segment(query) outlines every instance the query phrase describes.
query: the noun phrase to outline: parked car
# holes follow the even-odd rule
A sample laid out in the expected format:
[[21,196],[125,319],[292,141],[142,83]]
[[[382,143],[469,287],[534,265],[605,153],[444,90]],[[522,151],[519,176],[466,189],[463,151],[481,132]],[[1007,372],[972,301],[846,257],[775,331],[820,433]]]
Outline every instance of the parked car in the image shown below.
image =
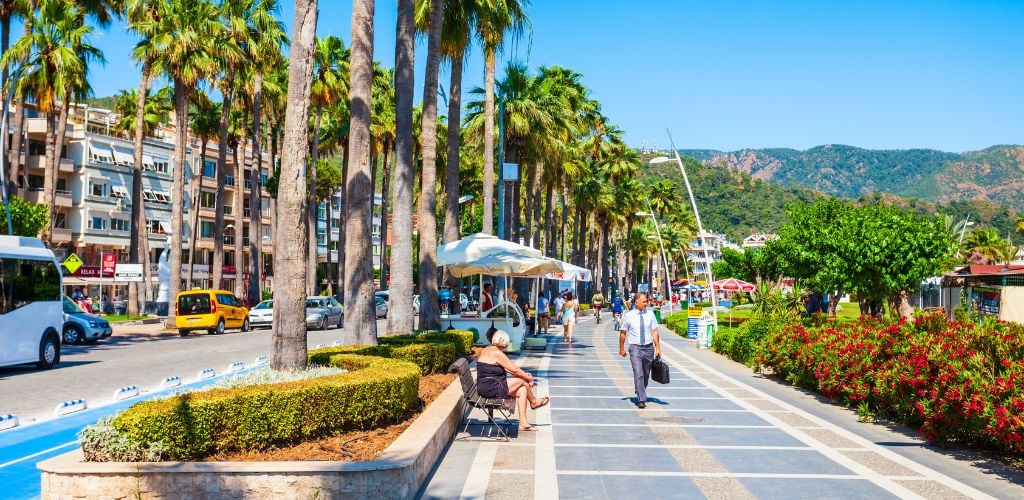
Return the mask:
[[340,304],[334,297],[318,296],[306,298],[306,319],[307,327],[311,328],[316,324],[316,329],[323,330],[328,329],[332,323],[337,327],[341,327],[343,320],[343,310]]
[[243,332],[248,331],[250,326],[248,315],[248,309],[241,304],[231,291],[219,290],[212,290],[195,289],[187,291],[179,292],[175,300],[176,314],[176,326],[181,336],[186,336],[194,330],[206,329],[209,334],[222,334],[229,328],[238,328]]
[[258,327],[265,327],[270,328],[273,322],[273,300],[264,300],[248,311],[248,315],[250,327],[254,329]]
[[[470,299],[464,293],[460,293],[460,307],[462,311],[471,310],[475,310],[470,307],[472,303]],[[414,296],[413,303],[414,311],[418,314],[420,307],[420,297],[418,294]]]
[[97,316],[87,313],[66,296],[62,296],[64,317],[63,334],[63,344],[75,344],[84,343],[91,344],[103,338],[109,338],[112,334],[112,327],[108,321]]
[[375,314],[377,318],[386,318],[389,311],[389,308],[387,300],[380,296],[375,296]]

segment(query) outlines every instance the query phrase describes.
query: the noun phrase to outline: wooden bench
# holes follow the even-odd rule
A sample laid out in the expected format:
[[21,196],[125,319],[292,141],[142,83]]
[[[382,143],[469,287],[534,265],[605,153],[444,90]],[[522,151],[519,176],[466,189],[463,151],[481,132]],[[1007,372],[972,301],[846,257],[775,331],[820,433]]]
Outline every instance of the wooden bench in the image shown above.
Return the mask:
[[502,436],[499,440],[508,441],[509,437],[503,426],[494,419],[494,411],[498,411],[504,418],[504,426],[513,424],[511,419],[515,411],[515,398],[484,398],[477,391],[476,381],[471,372],[469,363],[465,358],[461,358],[449,367],[448,372],[458,374],[463,391],[463,402],[465,406],[464,415],[462,420],[465,432],[470,424],[469,413],[474,408],[478,408],[484,411],[489,424],[494,425]]

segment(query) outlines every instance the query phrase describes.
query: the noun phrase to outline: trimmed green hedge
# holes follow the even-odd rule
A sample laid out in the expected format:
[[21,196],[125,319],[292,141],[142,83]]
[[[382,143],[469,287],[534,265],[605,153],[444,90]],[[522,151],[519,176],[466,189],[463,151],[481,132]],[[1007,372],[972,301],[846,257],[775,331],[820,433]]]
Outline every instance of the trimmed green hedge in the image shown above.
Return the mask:
[[412,335],[401,335],[382,337],[377,338],[380,344],[393,345],[406,345],[416,343],[449,343],[454,344],[456,351],[456,356],[460,357],[471,355],[473,345],[475,338],[474,332],[467,330],[448,330],[444,331],[430,330],[421,330]]
[[312,364],[326,365],[331,356],[339,354],[353,354],[398,359],[414,363],[418,366],[422,374],[444,373],[451,364],[458,358],[455,344],[448,342],[421,342],[406,336],[380,337],[381,344],[377,346],[367,346],[363,345],[327,347],[309,352],[309,359]]
[[185,393],[166,399],[140,402],[114,418],[113,425],[121,434],[138,443],[162,443],[170,460],[190,460],[222,452],[241,451],[257,451],[347,431],[377,427],[397,420],[418,404],[419,368],[408,361],[335,352],[314,354],[319,364],[344,368],[351,371],[340,375],[289,382]]

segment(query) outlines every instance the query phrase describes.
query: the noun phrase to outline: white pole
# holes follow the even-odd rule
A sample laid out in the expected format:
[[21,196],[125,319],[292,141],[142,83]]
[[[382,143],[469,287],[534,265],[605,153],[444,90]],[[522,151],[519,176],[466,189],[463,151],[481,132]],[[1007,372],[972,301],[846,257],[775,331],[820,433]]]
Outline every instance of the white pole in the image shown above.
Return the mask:
[[[698,242],[704,237],[704,231],[691,186],[683,163],[676,147],[670,131],[666,127],[666,131],[669,137],[671,147],[683,176],[688,193],[692,208],[694,212],[698,228]],[[717,308],[714,285],[714,280],[711,267],[711,261],[706,242],[702,246],[707,266],[708,282],[710,290],[712,306],[712,315],[714,323],[713,329],[717,330]]]
[[[659,223],[652,209],[649,198],[645,192],[645,199],[649,214],[654,222],[655,227],[664,264],[663,271],[665,278],[665,284],[669,295],[671,295],[671,285],[668,266],[668,262],[660,231]],[[669,303],[669,313],[673,313],[670,297],[666,296]]]

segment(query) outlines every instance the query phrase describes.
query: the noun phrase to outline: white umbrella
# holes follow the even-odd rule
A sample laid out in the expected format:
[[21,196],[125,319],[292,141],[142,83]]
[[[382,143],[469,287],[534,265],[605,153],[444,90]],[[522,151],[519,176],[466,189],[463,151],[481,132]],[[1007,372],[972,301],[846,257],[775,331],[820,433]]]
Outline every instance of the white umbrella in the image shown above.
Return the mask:
[[561,261],[557,261],[561,268],[555,272],[548,273],[545,277],[549,279],[569,281],[577,281],[590,282],[593,278],[592,272],[585,268]]
[[543,257],[543,252],[530,247],[498,238],[495,236],[483,233],[476,233],[460,240],[440,245],[437,250],[437,266],[450,266],[474,261],[486,256],[498,254],[515,254],[539,258]]
[[466,262],[448,264],[448,270],[457,277],[463,277],[478,274],[483,274],[495,276],[537,276],[561,270],[560,266],[557,260],[540,257],[535,257],[511,253],[496,253]]

